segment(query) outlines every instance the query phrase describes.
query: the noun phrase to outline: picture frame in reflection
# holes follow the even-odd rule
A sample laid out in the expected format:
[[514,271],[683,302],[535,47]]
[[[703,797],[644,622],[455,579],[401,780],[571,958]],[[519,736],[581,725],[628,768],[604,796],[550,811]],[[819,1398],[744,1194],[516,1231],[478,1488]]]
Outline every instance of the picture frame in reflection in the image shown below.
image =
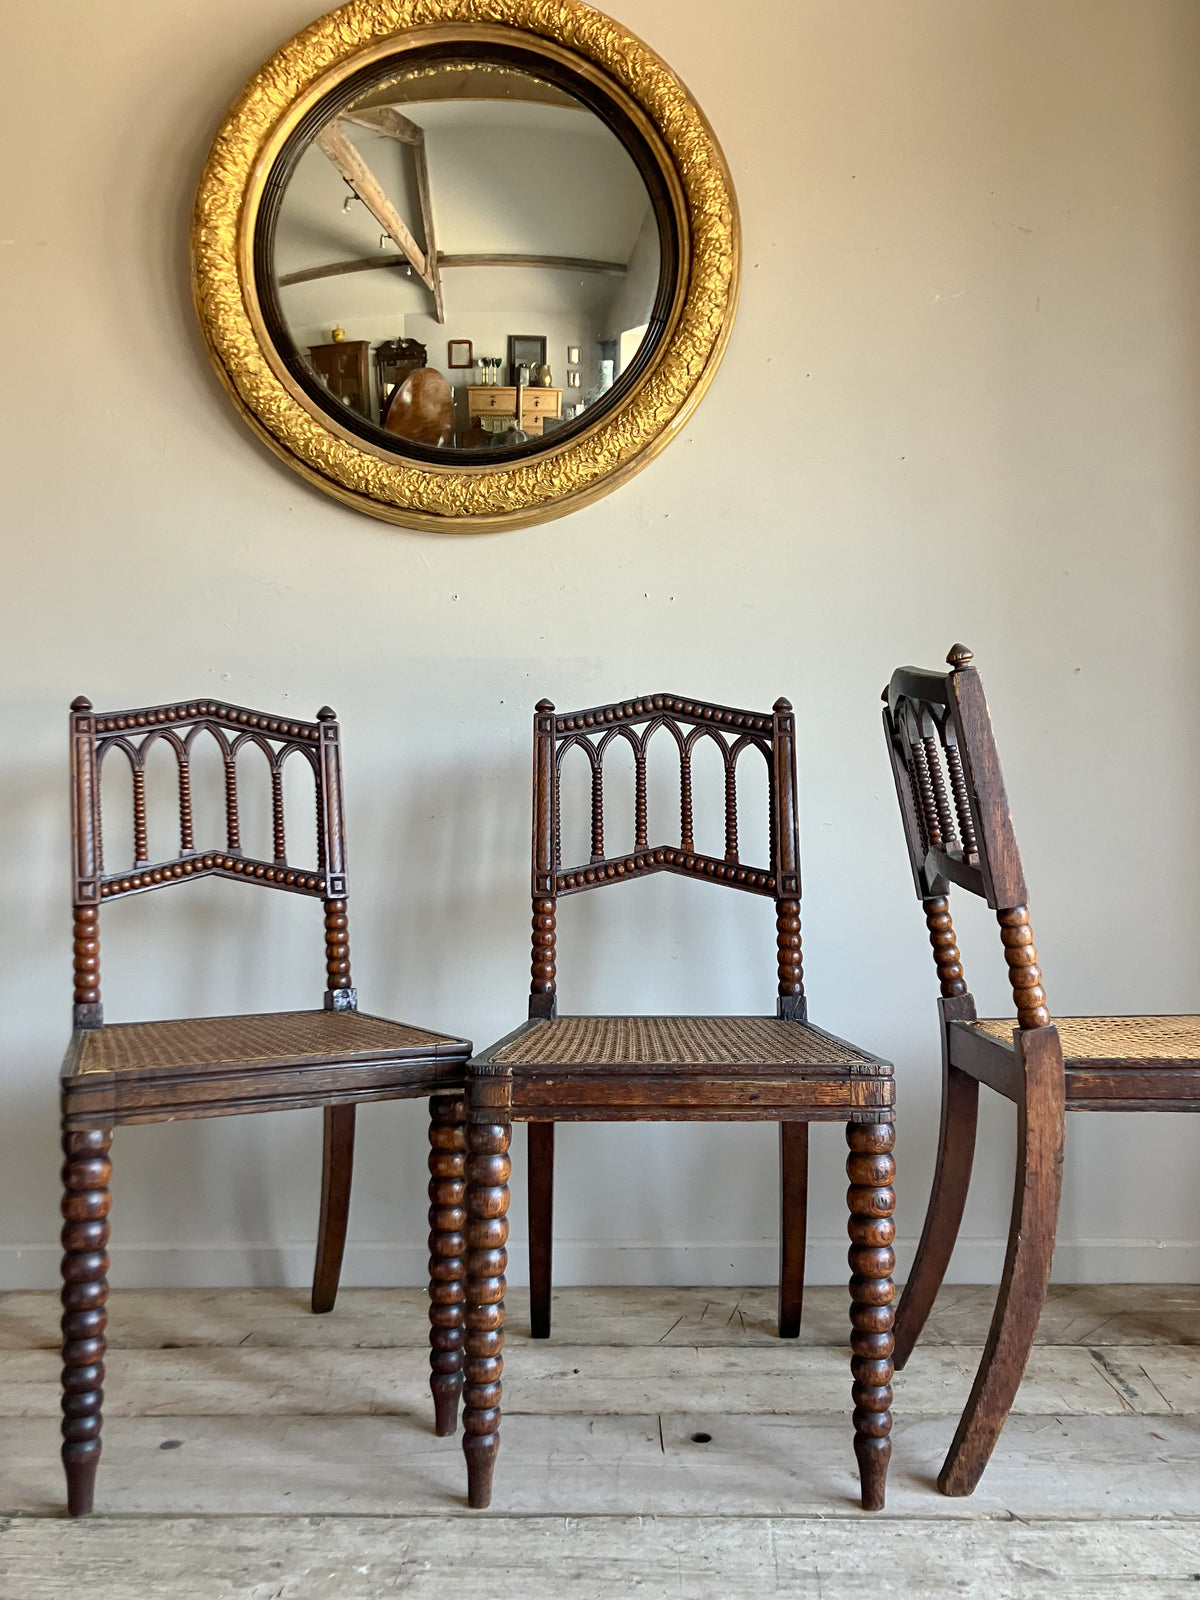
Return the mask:
[[518,367],[523,363],[532,375],[534,369],[546,364],[547,354],[547,341],[546,336],[508,335],[507,340],[508,385],[516,385]]
[[581,358],[581,348],[578,346],[569,346],[567,350],[567,359],[568,365],[579,365]]
[[452,370],[468,369],[474,367],[473,345],[471,340],[463,339],[453,339],[448,341],[448,367]]

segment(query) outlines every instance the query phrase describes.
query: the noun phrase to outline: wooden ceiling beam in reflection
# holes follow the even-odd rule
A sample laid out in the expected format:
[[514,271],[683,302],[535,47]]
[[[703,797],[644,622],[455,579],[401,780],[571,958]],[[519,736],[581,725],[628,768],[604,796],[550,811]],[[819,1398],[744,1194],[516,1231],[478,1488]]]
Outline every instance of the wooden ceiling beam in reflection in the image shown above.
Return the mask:
[[430,291],[434,292],[434,280],[423,253],[413,236],[363,158],[342,128],[332,122],[316,136],[315,143],[337,169],[352,191],[367,207],[371,214],[401,251]]
[[[628,268],[624,263],[587,258],[530,254],[479,253],[475,254],[438,254],[437,265],[440,270],[486,266],[537,268],[578,272],[623,275],[627,274]],[[407,262],[391,253],[302,269],[283,275],[277,280],[279,287],[358,272],[405,266]]]

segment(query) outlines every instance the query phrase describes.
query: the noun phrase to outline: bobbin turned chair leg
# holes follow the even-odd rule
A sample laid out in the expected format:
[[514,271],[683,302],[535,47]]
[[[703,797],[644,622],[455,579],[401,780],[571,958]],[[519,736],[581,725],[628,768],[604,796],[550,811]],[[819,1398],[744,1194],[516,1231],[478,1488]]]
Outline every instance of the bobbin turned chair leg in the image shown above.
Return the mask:
[[[476,1085],[471,1085],[466,1136],[466,1171],[467,1193],[465,1347],[463,1405],[464,1450],[468,1475],[468,1504],[480,1510],[490,1505],[501,1418],[506,1257],[510,1130],[507,1109],[479,1103]],[[488,1089],[496,1086],[496,1080],[483,1080]]]
[[890,1122],[848,1124],[845,1131],[850,1152],[847,1160],[850,1251],[851,1336],[855,1439],[854,1445],[860,1473],[861,1503],[865,1511],[884,1508],[887,1471],[891,1456],[893,1320],[894,1214],[894,1128]]
[[463,1382],[464,1313],[465,1298],[466,1154],[465,1104],[461,1097],[437,1097],[430,1099],[429,1164],[430,1384],[435,1410],[436,1435],[448,1438],[456,1432]]
[[325,1107],[321,1204],[316,1258],[312,1292],[312,1309],[314,1313],[327,1313],[334,1308],[339,1285],[347,1233],[354,1153],[356,1107],[352,1104]]
[[944,1068],[940,1134],[935,1174],[921,1239],[895,1314],[895,1367],[903,1370],[918,1340],[938,1294],[958,1236],[971,1177],[975,1147],[979,1090],[978,1081],[954,1066]]
[[780,1338],[797,1338],[801,1327],[805,1270],[807,1218],[807,1195],[809,1132],[807,1122],[780,1122],[780,1254],[778,1332]]
[[528,1124],[527,1178],[531,1337],[540,1339],[549,1338],[551,1329],[555,1124],[532,1122]]
[[64,1131],[62,1144],[65,1160],[63,1169],[62,1350],[62,1457],[67,1479],[69,1516],[80,1517],[92,1513],[96,1473],[101,1453],[102,1404],[103,1400],[109,1227],[112,1130]]
[[1013,1403],[1034,1341],[1050,1278],[1061,1190],[1065,1111],[1062,1057],[1056,1029],[1044,1027],[1018,1035],[1019,1047],[1024,1056],[1024,1092],[1018,1103],[1018,1142],[1013,1206],[1004,1270],[989,1335],[970,1396],[937,1482],[942,1493],[951,1496],[970,1495],[981,1478]]

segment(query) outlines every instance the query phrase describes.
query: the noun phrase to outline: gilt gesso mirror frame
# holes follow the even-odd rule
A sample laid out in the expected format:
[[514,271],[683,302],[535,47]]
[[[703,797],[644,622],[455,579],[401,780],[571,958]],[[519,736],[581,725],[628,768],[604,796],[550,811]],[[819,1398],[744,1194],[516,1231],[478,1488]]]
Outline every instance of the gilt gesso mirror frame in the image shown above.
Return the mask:
[[[192,227],[193,288],[212,361],[239,411],[266,445],[312,483],[351,506],[387,521],[428,531],[475,532],[517,527],[562,515],[606,494],[649,462],[673,438],[712,380],[732,328],[740,275],[740,233],[732,182],[715,136],[687,90],[661,59],[611,18],[575,0],[356,0],[313,23],[282,48],[248,84],[220,128],[201,178]],[[470,456],[390,438],[322,388],[286,336],[271,249],[283,191],[306,146],[367,88],[448,60],[527,74],[585,106],[621,141],[646,185],[658,227],[660,260],[657,291],[640,349],[610,390],[546,438],[524,439]],[[564,370],[559,381],[573,398],[580,380]]]

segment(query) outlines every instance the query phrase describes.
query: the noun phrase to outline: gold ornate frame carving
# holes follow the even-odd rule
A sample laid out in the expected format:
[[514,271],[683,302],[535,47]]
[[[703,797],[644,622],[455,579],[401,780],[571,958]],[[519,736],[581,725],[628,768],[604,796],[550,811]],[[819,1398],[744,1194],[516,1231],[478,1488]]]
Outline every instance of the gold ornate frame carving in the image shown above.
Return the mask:
[[[740,229],[732,182],[714,134],[688,91],[660,58],[620,24],[579,0],[352,0],[293,37],[250,81],[217,133],[200,181],[191,230],[193,292],[210,355],[239,412],[269,447],[310,482],[355,508],[390,522],[429,531],[477,532],[519,527],[562,515],[604,495],[646,465],[679,430],[715,374],[731,330],[740,278]],[[311,108],[361,68],[434,43],[514,43],[570,70],[612,98],[635,123],[659,163],[675,214],[679,245],[675,292],[664,332],[635,385],[577,437],[508,463],[420,463],[376,447],[343,428],[294,383],[266,331],[254,276],[254,232],[265,183],[284,142]]]

